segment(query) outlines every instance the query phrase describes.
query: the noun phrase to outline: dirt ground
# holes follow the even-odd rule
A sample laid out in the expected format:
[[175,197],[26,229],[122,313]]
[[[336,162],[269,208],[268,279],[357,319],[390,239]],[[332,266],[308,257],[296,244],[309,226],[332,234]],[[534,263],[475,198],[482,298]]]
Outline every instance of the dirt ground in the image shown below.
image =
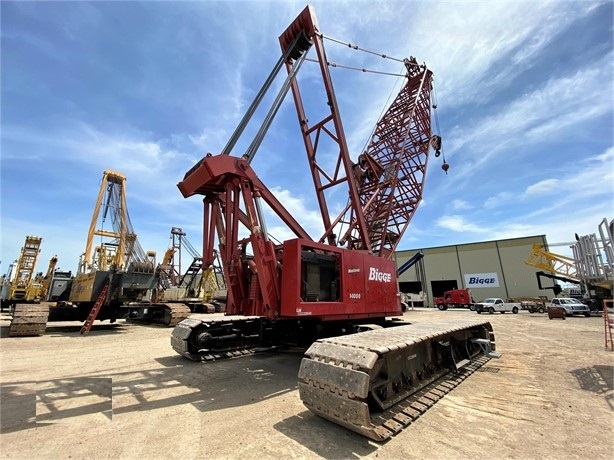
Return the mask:
[[[614,458],[614,353],[604,350],[604,327],[602,317],[549,320],[546,315],[522,313],[481,315],[492,322],[501,359],[493,360],[458,386],[402,432],[380,445],[312,414],[301,403],[296,385],[301,352],[260,353],[240,358],[209,363],[193,363],[176,355],[170,346],[170,329],[129,325],[121,321],[116,325],[96,324],[88,337],[79,336],[79,323],[51,323],[44,337],[7,338],[9,316],[0,313],[0,456],[7,458],[320,458],[341,459],[362,458],[403,459],[516,458],[589,459]],[[445,317],[470,318],[478,314],[465,310],[416,309],[405,313],[405,320],[418,323]]]

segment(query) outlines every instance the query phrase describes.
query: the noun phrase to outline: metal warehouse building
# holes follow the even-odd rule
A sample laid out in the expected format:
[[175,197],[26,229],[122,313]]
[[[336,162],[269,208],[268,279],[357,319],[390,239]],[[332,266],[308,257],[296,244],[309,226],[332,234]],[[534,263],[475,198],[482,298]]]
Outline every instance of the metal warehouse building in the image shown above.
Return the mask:
[[399,276],[400,292],[417,294],[423,291],[426,296],[425,305],[433,306],[433,297],[442,296],[444,291],[457,288],[470,288],[474,300],[479,301],[489,297],[534,297],[546,295],[552,298],[552,291],[539,290],[535,273],[539,270],[524,263],[531,256],[533,244],[539,244],[548,249],[545,235],[430,248],[421,248],[397,251],[396,256],[397,267],[400,267],[418,252],[422,252],[425,256]]

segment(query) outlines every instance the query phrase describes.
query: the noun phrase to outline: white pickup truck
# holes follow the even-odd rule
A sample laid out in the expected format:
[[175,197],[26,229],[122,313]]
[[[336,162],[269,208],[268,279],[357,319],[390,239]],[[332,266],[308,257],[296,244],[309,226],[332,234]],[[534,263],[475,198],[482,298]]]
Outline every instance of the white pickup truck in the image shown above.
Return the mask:
[[576,299],[570,298],[553,298],[551,302],[547,304],[547,308],[556,307],[560,307],[564,309],[566,316],[571,316],[575,314],[581,314],[587,317],[591,316],[590,315],[590,310],[588,306]]
[[507,312],[511,312],[516,315],[521,309],[521,303],[505,302],[500,298],[487,298],[482,301],[476,304],[476,312],[480,314],[483,312],[487,312],[491,314],[495,312],[499,312],[503,314]]

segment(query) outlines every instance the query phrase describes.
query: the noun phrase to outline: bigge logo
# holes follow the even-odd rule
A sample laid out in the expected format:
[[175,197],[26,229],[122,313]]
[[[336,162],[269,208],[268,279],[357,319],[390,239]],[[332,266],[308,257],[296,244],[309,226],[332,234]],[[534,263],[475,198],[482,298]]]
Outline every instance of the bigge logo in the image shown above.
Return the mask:
[[371,267],[370,266],[368,280],[370,280],[388,283],[392,281],[392,276],[390,273],[380,272],[377,268]]

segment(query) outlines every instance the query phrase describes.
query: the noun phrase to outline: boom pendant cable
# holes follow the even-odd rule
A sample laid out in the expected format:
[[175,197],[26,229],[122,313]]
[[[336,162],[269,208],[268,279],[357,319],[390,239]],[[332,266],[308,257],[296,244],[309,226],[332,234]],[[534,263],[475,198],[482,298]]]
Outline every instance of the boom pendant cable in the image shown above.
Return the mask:
[[385,59],[389,59],[403,63],[404,61],[403,59],[395,58],[382,53],[378,53],[358,46],[358,45],[347,42],[344,42],[338,39],[324,35],[323,33],[318,35],[324,39],[325,39],[347,46],[352,49],[365,52],[371,54],[378,56]]
[[[360,71],[364,73],[371,73],[385,75],[403,77],[407,74],[400,74],[389,72],[380,71],[369,69],[338,64],[338,63],[330,61],[326,61],[327,65],[334,68],[340,68],[352,70]],[[312,62],[320,62],[315,59],[308,58],[304,60]]]
[[[425,68],[425,64],[419,64],[412,58],[412,60],[395,58],[382,53],[372,51],[352,43],[343,41],[320,33],[319,35],[322,39],[326,39],[336,43],[344,45],[354,50],[360,51],[380,57],[384,59],[389,59],[403,63],[406,69],[410,66],[414,66],[420,68]],[[435,89],[433,89],[431,105],[432,105],[435,124],[435,130],[436,134],[430,139],[435,152],[435,157],[442,156],[443,161],[442,168],[446,174],[450,165],[446,162],[441,141],[440,128],[438,116]],[[329,61],[325,63],[331,67],[337,67],[364,72],[401,77],[407,77],[409,74],[400,74],[380,71],[344,65]],[[363,150],[365,149],[371,137],[375,131],[375,126],[370,136],[366,141]],[[390,96],[382,111],[383,113],[390,99]],[[396,83],[391,92],[391,96],[396,88]]]

